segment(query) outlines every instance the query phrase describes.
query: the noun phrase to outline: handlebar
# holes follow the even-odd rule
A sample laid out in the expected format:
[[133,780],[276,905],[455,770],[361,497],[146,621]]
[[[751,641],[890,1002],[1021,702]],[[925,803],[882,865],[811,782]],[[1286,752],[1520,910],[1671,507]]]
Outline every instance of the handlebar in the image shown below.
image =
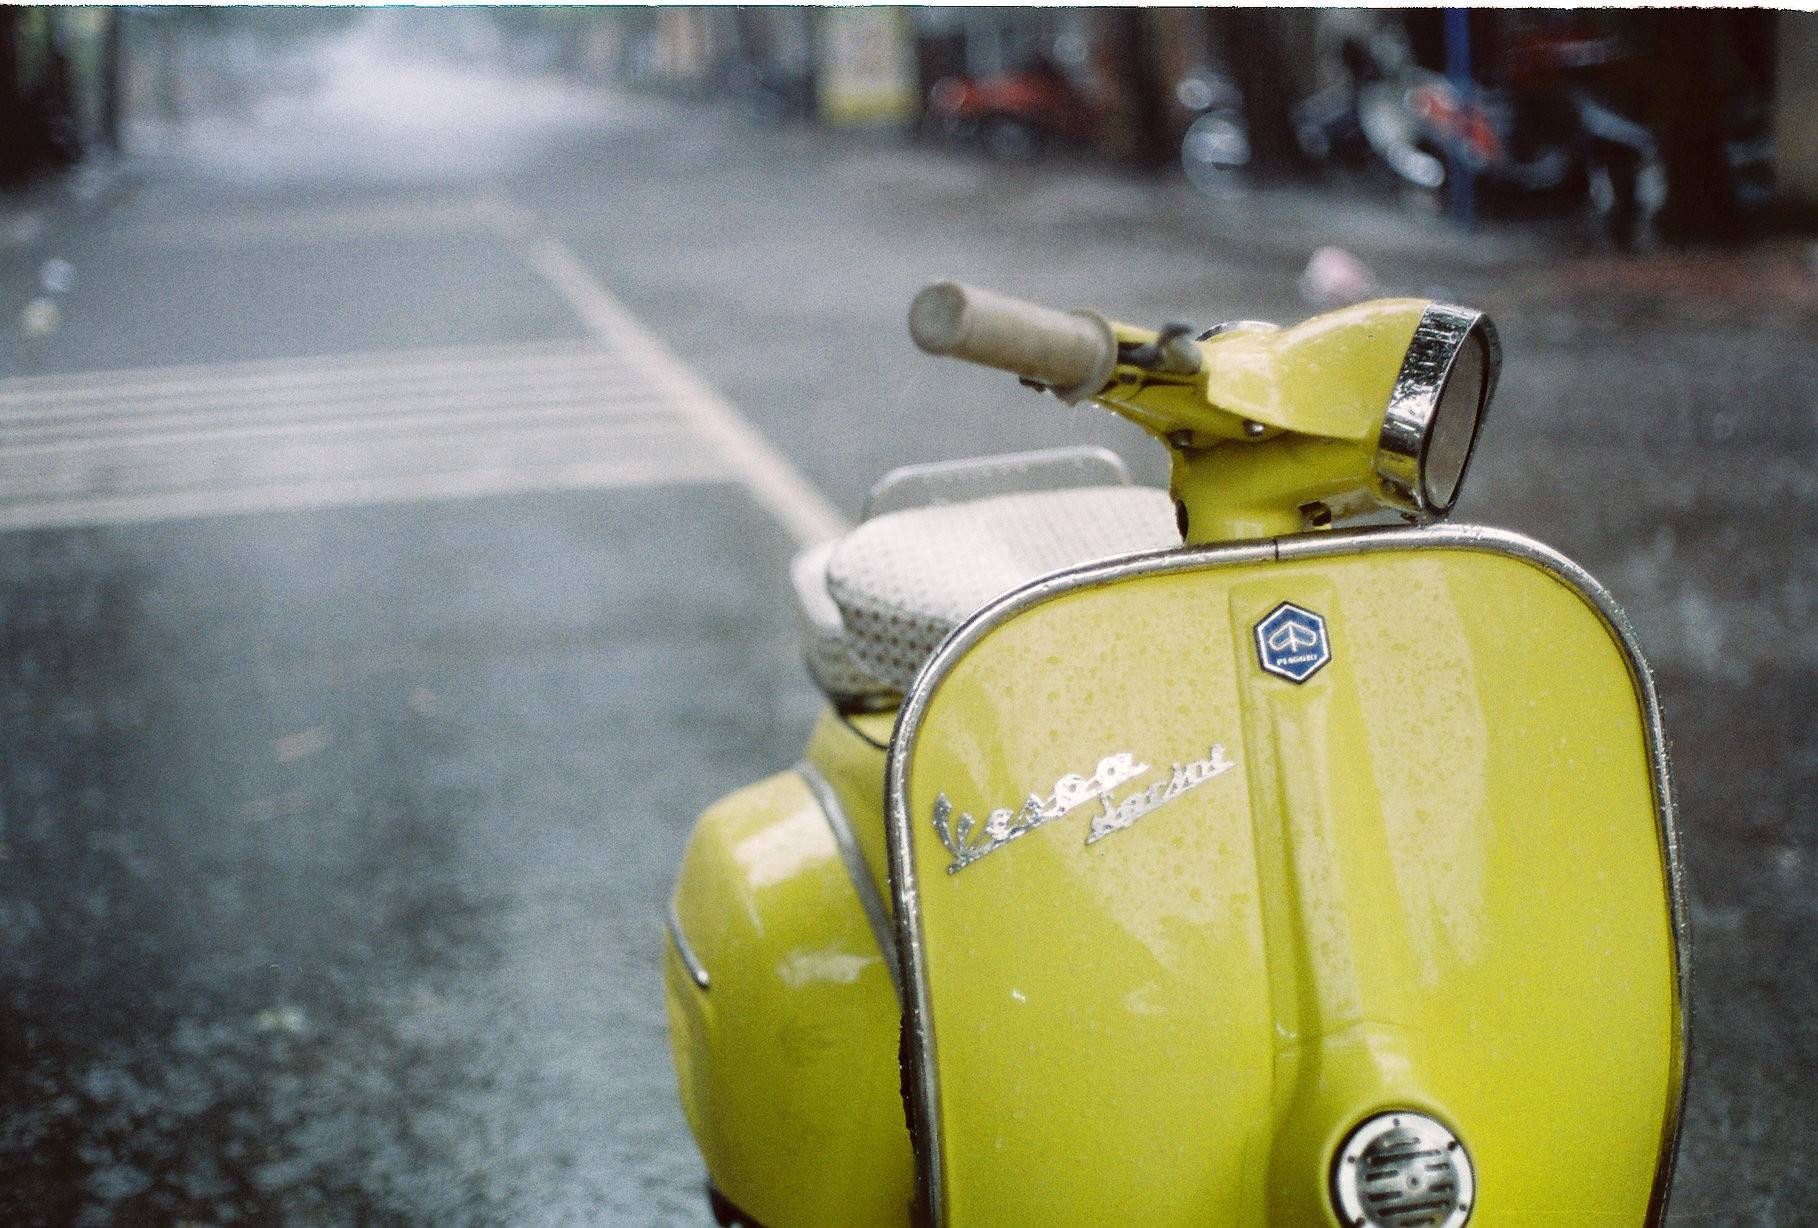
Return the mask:
[[909,328],[917,346],[930,354],[955,357],[1007,371],[1050,388],[1063,400],[1071,404],[1098,394],[1110,381],[1117,363],[1117,340],[1108,321],[1091,311],[1064,312],[951,281],[931,284],[918,293],[909,312]]

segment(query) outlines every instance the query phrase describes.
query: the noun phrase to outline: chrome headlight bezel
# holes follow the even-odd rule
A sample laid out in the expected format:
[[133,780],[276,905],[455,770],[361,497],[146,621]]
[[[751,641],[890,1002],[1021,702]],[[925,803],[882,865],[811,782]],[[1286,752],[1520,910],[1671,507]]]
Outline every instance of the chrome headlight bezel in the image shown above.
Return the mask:
[[[1430,304],[1420,318],[1388,400],[1375,459],[1380,498],[1389,505],[1423,520],[1443,519],[1456,503],[1501,369],[1501,347],[1494,323],[1482,312],[1445,304]],[[1435,490],[1430,480],[1429,453],[1443,409],[1447,414],[1468,411],[1473,415],[1470,433],[1449,490]],[[1451,399],[1446,396],[1451,379],[1464,357],[1472,347],[1481,347],[1482,376],[1475,402],[1456,396],[1466,390],[1462,385]]]

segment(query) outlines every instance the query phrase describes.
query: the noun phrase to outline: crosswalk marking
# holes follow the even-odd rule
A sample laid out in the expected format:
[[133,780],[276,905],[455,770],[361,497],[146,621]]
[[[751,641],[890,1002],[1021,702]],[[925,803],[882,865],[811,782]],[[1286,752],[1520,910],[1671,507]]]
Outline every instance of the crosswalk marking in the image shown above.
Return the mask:
[[479,381],[463,386],[414,386],[404,393],[362,387],[328,393],[301,403],[288,396],[247,397],[221,396],[170,403],[148,398],[104,405],[77,415],[33,408],[11,416],[0,411],[0,439],[9,444],[46,439],[94,440],[101,437],[187,427],[273,429],[312,422],[320,424],[409,416],[414,413],[459,412],[500,415],[508,409],[531,413],[540,408],[631,413],[654,404],[652,396],[641,390],[608,386],[593,388],[572,384],[545,387],[533,380],[505,382]]
[[591,339],[313,357],[0,379],[0,529],[124,521],[554,488],[736,481],[795,539],[806,544],[841,533],[848,524],[828,499],[752,424],[627,310],[562,242],[540,231],[534,214],[506,196],[484,194],[478,198],[399,200],[232,215],[216,213],[112,234],[129,245],[233,247],[284,241],[312,244],[470,231],[509,242],[592,334]]
[[17,528],[154,519],[547,489],[736,480],[738,476],[688,414],[619,353],[594,341],[567,341],[0,379],[0,527]]
[[690,473],[687,467],[632,456],[613,459],[515,468],[499,466],[442,473],[394,474],[376,478],[316,477],[263,486],[219,485],[141,495],[112,495],[40,500],[29,515],[12,506],[0,506],[0,529],[191,519],[219,515],[370,505],[515,493],[534,490],[601,489],[725,481],[727,476],[717,468],[703,465],[700,472]]
[[317,356],[15,377],[0,381],[0,407],[18,403],[64,404],[113,398],[184,395],[199,392],[291,386],[300,383],[321,385],[352,381],[416,380],[449,375],[467,377],[527,369],[585,368],[590,359],[595,367],[623,370],[620,360],[591,340],[564,340]]
[[160,415],[153,430],[131,419],[117,419],[78,430],[39,429],[10,432],[7,443],[0,447],[0,463],[11,457],[92,451],[119,454],[123,449],[237,439],[254,440],[395,432],[415,434],[425,431],[479,427],[533,430],[542,424],[567,421],[587,427],[603,427],[608,419],[669,415],[646,398],[630,402],[597,401],[592,403],[541,405],[512,395],[490,405],[449,410],[415,411],[384,403],[359,405],[355,414],[296,413],[295,419],[282,421],[250,419],[232,412]]

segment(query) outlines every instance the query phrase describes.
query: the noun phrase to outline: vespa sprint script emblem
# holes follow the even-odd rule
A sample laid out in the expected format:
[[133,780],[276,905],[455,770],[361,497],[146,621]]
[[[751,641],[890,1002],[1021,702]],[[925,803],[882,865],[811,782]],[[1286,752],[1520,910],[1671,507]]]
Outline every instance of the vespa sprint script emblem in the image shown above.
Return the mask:
[[1090,844],[1134,824],[1139,818],[1235,766],[1221,745],[1212,745],[1206,758],[1173,764],[1166,775],[1146,788],[1116,800],[1112,790],[1149,772],[1150,765],[1136,762],[1129,752],[1103,757],[1090,775],[1070,774],[1061,778],[1047,798],[1032,794],[1015,812],[1008,808],[993,810],[981,828],[972,814],[962,813],[954,820],[952,805],[944,793],[937,796],[933,810],[933,829],[954,860],[947,868],[949,875],[1041,826],[1061,818],[1090,800],[1099,799],[1102,811],[1094,815],[1084,843]]
[[1285,601],[1254,626],[1260,665],[1265,671],[1298,683],[1304,682],[1331,659],[1331,650],[1324,619],[1320,615]]

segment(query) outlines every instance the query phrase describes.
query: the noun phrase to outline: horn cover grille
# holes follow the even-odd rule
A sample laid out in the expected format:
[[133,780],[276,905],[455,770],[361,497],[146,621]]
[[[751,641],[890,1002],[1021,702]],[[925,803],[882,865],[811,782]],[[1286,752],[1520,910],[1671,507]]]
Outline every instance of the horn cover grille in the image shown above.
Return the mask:
[[1420,1113],[1400,1111],[1375,1115],[1356,1128],[1335,1155],[1332,1181],[1334,1205],[1341,1223],[1356,1228],[1461,1228],[1469,1219],[1475,1202],[1474,1175],[1469,1156],[1459,1139],[1439,1121]]

